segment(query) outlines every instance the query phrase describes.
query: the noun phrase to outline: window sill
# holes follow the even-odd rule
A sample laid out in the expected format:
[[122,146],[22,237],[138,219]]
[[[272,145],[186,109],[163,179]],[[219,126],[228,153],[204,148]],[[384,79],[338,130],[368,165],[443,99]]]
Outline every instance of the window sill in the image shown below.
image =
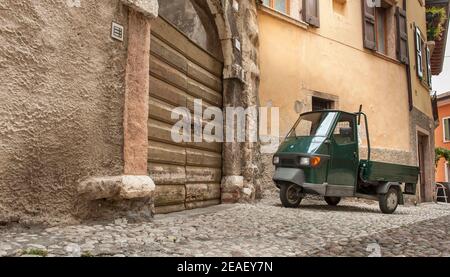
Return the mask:
[[433,90],[428,86],[428,85],[426,81],[422,78],[423,79],[419,79],[422,86],[429,91]]
[[400,65],[402,65],[402,63],[398,60],[389,56],[388,56],[385,54],[381,53],[377,51],[369,50],[367,48],[367,51],[373,54],[373,55],[390,62]]
[[259,5],[259,10],[271,16],[282,20],[286,22],[301,28],[306,29],[307,29],[309,25],[305,22],[296,19],[288,15],[271,8],[264,5]]

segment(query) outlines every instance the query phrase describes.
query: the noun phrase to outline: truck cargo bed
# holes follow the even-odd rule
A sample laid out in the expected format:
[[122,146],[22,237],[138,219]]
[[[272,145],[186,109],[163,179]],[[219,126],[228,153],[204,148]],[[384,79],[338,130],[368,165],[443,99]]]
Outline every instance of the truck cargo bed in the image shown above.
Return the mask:
[[396,164],[388,163],[373,161],[361,160],[361,168],[363,168],[362,175],[365,181],[375,182],[396,182],[410,184],[416,184],[418,181],[419,171],[419,167]]

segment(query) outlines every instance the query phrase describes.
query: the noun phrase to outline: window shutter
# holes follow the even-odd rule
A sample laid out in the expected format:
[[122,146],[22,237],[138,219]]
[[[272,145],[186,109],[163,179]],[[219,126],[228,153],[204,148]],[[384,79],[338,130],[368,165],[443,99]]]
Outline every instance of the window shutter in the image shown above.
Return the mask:
[[370,7],[367,0],[362,0],[362,4],[363,26],[363,33],[364,47],[373,50],[377,50],[376,41],[376,35],[375,16],[376,8],[374,7]]
[[444,141],[446,142],[450,141],[450,130],[449,119],[444,119]]
[[303,0],[303,13],[302,11],[303,19],[304,21],[312,26],[316,27],[320,27],[320,21],[319,4],[319,0]]
[[397,59],[401,62],[405,64],[409,64],[408,38],[408,31],[407,24],[406,11],[398,7],[397,8],[396,16],[397,20]]
[[432,80],[431,63],[431,53],[429,48],[427,45],[426,51],[427,69],[427,82],[429,87],[431,88],[432,86]]
[[420,29],[417,26],[415,29],[415,36],[416,56],[416,64],[417,74],[420,79],[424,78],[423,77],[423,65],[422,46],[422,41]]

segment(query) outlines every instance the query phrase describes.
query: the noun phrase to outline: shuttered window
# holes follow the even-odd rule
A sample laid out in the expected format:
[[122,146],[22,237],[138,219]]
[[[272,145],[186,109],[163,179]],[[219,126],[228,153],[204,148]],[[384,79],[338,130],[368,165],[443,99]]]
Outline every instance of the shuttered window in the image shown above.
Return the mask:
[[420,29],[417,26],[415,29],[415,36],[416,56],[416,68],[417,74],[420,79],[423,79],[424,75],[423,68],[423,55],[422,37]]
[[316,27],[320,27],[320,15],[319,0],[303,0],[302,7],[302,12],[303,20],[310,25]]
[[408,35],[407,30],[408,32],[407,23],[406,12],[398,7],[397,8],[396,14],[397,26],[397,50],[396,48],[397,55],[397,59],[401,62],[405,64],[409,64],[408,43]]
[[387,54],[387,28],[386,23],[387,25],[386,18],[386,10],[384,9],[376,9],[376,17],[375,15],[376,21],[376,36],[377,48],[378,52],[385,54]]
[[444,118],[443,121],[444,124],[443,125],[444,131],[443,129],[444,137],[444,142],[450,142],[450,118]]
[[290,0],[263,0],[263,4],[266,6],[271,8],[282,13],[289,15],[290,13]]
[[372,6],[369,6],[367,1],[365,0],[360,0],[362,1],[362,5],[363,11],[362,10],[363,18],[363,31],[364,43],[364,47],[373,50],[377,50],[376,39],[376,23],[375,25],[376,8]]
[[431,63],[431,53],[429,48],[427,45],[426,49],[426,53],[427,69],[427,83],[430,88],[432,87],[432,80]]

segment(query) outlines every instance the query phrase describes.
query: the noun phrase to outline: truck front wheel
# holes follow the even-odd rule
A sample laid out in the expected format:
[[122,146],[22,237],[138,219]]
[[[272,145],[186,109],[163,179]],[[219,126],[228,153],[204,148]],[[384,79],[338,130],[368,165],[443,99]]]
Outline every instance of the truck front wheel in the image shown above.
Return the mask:
[[280,198],[283,206],[287,208],[297,208],[300,204],[303,198],[302,199],[301,189],[298,185],[290,183],[283,183],[285,184],[280,184]]
[[397,189],[391,187],[385,195],[380,195],[379,205],[381,210],[384,214],[390,214],[394,213],[397,208],[399,204],[399,193]]
[[340,203],[341,199],[340,197],[326,197],[324,198],[326,202],[329,206],[336,206]]

